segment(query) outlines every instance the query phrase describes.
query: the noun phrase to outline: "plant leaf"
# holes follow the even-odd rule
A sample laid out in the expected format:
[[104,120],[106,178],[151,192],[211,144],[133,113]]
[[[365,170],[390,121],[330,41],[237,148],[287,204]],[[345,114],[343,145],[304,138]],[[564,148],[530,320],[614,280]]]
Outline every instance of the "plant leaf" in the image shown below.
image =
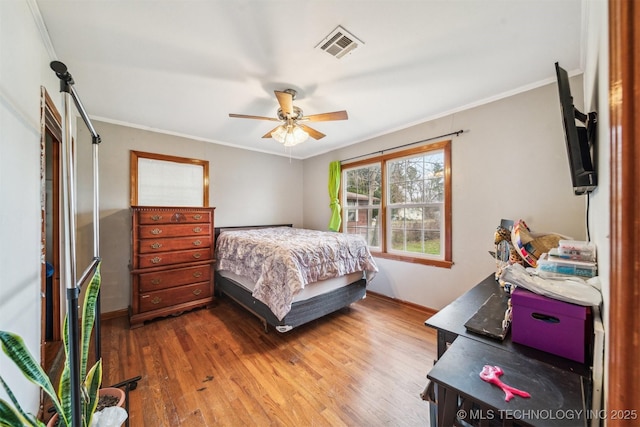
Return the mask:
[[60,404],[55,391],[51,383],[49,378],[27,349],[22,338],[15,334],[4,331],[0,331],[0,339],[4,353],[11,359],[29,381],[39,386],[51,399],[53,404],[57,412],[61,410]]
[[[61,376],[57,394],[48,377],[26,348],[21,337],[8,332],[0,331],[0,338],[3,350],[18,367],[26,378],[43,389],[45,393],[49,395],[63,425],[68,426],[71,418],[71,398],[69,332],[68,315],[64,318],[63,335],[63,341],[66,359]],[[83,390],[89,398],[81,397],[82,404],[83,424],[89,425],[98,401],[98,392],[102,378],[102,363],[100,359],[86,375],[87,363],[92,332],[96,314],[96,307],[99,294],[101,278],[99,262],[85,293],[82,311],[82,323],[80,328],[81,340],[80,353],[80,378],[84,379]],[[0,399],[0,426],[14,426],[18,425],[39,426],[45,426],[34,417],[24,412],[4,381],[0,378],[2,384],[14,405],[15,409],[6,402]]]
[[97,406],[99,398],[99,390],[102,380],[102,359],[99,359],[90,370],[85,381],[84,385],[90,400],[86,404],[84,410],[84,418],[87,425],[91,425],[92,418]]
[[31,427],[44,425],[36,420],[33,415],[25,414],[19,407],[13,408],[8,403],[1,399],[0,400],[0,426],[12,427],[17,426],[27,426]]
[[[21,416],[25,417],[27,416],[26,412],[22,409],[14,395],[2,377],[1,375],[0,378],[0,382],[12,402],[16,412],[18,412]],[[9,406],[7,405],[9,404],[4,401],[0,400],[2,402],[6,405]]]
[[64,317],[63,332],[63,345],[65,352],[65,362],[63,366],[63,370],[60,376],[58,387],[58,395],[61,405],[61,410],[58,412],[60,421],[63,426],[68,426],[71,419],[71,410],[70,373],[69,350],[69,343],[68,338],[69,332],[68,315]]
[[[100,269],[101,262],[99,262],[92,278],[85,292],[82,310],[82,316],[80,328],[81,339],[79,355],[80,359],[80,378],[86,382],[86,369],[92,332],[95,320],[97,300],[99,293],[101,280]],[[66,358],[59,384],[58,393],[63,411],[60,417],[63,421],[65,426],[70,424],[72,415],[70,358],[68,313],[64,321],[64,327],[63,340]],[[90,404],[83,395],[81,402],[82,406],[81,412],[86,423],[88,413],[87,405]],[[91,390],[85,390],[82,391],[89,392],[89,401],[93,395],[96,400],[98,392],[97,389],[91,395]],[[98,379],[101,383],[102,371],[100,367]],[[90,414],[93,414],[94,408]]]
[[93,276],[86,290],[84,298],[82,316],[81,334],[82,340],[80,358],[81,363],[80,372],[80,378],[85,378],[91,338],[93,328],[96,315],[96,309],[97,301],[100,289],[101,279],[101,275],[100,270],[101,262],[98,262]]

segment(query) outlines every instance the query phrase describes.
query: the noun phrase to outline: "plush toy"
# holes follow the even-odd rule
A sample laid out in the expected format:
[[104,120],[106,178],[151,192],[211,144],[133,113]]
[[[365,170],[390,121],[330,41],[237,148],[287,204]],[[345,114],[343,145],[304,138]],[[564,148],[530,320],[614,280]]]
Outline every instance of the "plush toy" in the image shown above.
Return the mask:
[[495,232],[494,239],[496,266],[496,279],[497,281],[502,271],[506,266],[517,263],[525,266],[524,261],[518,253],[512,243],[511,231],[503,226],[498,226]]

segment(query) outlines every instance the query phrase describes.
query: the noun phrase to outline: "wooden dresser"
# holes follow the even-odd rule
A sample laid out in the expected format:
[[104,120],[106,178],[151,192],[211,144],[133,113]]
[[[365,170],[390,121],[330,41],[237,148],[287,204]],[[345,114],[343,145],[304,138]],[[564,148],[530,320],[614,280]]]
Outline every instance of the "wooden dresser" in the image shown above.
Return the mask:
[[142,326],[144,321],[159,317],[179,314],[186,310],[204,306],[210,306],[213,300],[214,282],[214,274],[213,270],[214,258],[213,236],[214,230],[214,208],[182,207],[132,206],[132,242],[130,327],[134,328]]

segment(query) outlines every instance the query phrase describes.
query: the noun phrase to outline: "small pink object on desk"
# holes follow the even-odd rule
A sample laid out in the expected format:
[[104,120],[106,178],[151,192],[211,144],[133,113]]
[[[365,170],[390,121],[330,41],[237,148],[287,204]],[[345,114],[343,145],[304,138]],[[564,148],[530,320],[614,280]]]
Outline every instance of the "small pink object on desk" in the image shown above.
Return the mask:
[[509,401],[516,395],[526,398],[531,397],[529,393],[504,384],[499,378],[504,373],[502,369],[497,366],[485,365],[482,370],[480,374],[480,378],[486,382],[493,384],[497,386],[502,389],[505,393],[505,401]]

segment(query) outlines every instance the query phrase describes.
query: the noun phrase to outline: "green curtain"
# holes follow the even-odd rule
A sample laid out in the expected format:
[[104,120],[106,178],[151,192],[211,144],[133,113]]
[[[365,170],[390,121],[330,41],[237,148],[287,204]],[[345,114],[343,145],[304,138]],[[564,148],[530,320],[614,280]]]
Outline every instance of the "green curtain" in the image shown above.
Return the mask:
[[340,187],[341,167],[340,161],[334,161],[329,164],[329,174],[328,187],[330,199],[331,217],[328,228],[332,231],[338,231],[341,224],[341,208],[339,202],[338,195]]

